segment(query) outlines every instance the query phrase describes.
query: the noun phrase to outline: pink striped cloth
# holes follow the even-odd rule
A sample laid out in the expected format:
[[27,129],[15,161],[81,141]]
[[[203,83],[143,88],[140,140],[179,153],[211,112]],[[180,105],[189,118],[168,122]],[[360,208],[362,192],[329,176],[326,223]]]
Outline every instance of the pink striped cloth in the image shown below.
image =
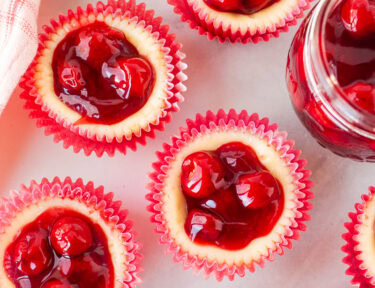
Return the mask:
[[0,115],[3,110],[18,82],[32,60],[36,52],[38,44],[37,27],[37,18],[40,0],[0,0]]

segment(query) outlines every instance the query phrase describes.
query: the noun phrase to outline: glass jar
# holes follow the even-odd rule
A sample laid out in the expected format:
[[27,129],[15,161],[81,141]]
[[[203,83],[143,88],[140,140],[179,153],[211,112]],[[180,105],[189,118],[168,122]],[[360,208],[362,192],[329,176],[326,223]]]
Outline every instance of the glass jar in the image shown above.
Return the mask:
[[299,118],[311,134],[322,146],[341,156],[363,161],[375,162],[375,115],[358,109],[351,103],[345,99],[343,90],[338,83],[336,77],[329,72],[325,51],[324,33],[328,16],[341,4],[341,0],[321,0],[310,13],[299,29],[294,39],[289,52],[286,76],[287,85],[294,108]]

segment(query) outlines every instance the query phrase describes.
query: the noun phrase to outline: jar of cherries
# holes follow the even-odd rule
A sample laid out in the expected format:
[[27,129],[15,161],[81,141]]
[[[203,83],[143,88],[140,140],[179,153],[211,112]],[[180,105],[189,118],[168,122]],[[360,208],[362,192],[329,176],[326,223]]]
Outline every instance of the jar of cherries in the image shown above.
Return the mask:
[[321,145],[341,156],[361,161],[375,162],[375,0],[321,0],[310,13],[301,26],[294,39],[289,52],[286,77],[289,90],[293,105],[298,116],[305,126]]

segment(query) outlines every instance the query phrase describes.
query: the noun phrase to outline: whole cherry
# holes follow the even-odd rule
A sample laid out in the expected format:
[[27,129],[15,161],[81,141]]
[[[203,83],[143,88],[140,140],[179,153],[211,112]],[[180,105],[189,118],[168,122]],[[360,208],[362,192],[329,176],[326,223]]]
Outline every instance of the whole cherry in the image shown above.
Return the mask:
[[20,236],[17,241],[14,248],[14,260],[16,264],[18,270],[25,274],[29,276],[35,276],[40,274],[48,267],[52,260],[52,254],[49,247],[48,243],[47,232],[44,230],[27,232]]
[[140,57],[135,57],[133,58],[125,58],[118,60],[122,68],[129,73],[130,90],[132,95],[136,97],[143,97],[148,95],[148,89],[152,88],[153,77],[153,69],[150,63],[146,60]]
[[196,209],[189,211],[187,219],[185,222],[185,229],[190,238],[194,241],[206,242],[207,241],[215,241],[219,237],[223,230],[224,224],[218,217],[212,214]]
[[280,194],[280,190],[278,182],[269,172],[265,171],[257,172],[240,176],[235,186],[237,194],[242,203],[245,208],[252,209],[260,209],[265,207],[269,205],[272,200],[276,199]]
[[128,55],[137,55],[137,51],[135,47],[129,43],[130,44],[125,45],[126,38],[123,32],[114,28],[109,29],[105,23],[98,22],[88,25],[83,29],[78,30],[75,34],[74,41],[76,56],[87,62],[93,69],[100,71],[103,64],[111,59],[114,55],[124,53]]
[[88,25],[85,30],[82,30],[75,34],[75,52],[76,56],[80,58],[84,61],[87,61],[89,65],[95,69],[100,69],[103,62],[107,61],[111,58],[113,54],[111,50],[111,46],[106,43],[108,39],[103,28],[101,24],[96,27]]
[[262,168],[262,166],[258,160],[256,153],[248,146],[240,142],[232,142],[223,145],[217,149],[220,160],[225,164],[228,169],[235,173],[242,173],[246,172],[246,173],[258,170]]
[[117,62],[113,66],[107,63],[103,63],[101,71],[103,78],[112,88],[116,89],[118,95],[123,99],[128,99],[131,85],[131,77],[130,72],[127,66]]
[[74,257],[84,253],[92,246],[93,241],[92,232],[88,224],[83,220],[77,217],[71,217],[67,216],[59,219],[53,226],[50,237],[53,248],[60,254],[64,256]]
[[225,174],[225,170],[218,159],[213,155],[209,153],[203,152],[198,152],[188,155],[183,162],[182,166],[181,179],[181,184],[184,192],[188,195],[195,198],[204,198],[214,193],[217,187],[224,178]]
[[76,90],[82,90],[86,84],[86,82],[83,76],[81,64],[77,61],[79,60],[69,59],[71,60],[64,61],[58,68],[58,75],[60,84],[66,89],[75,91]]
[[370,2],[367,0],[345,0],[345,1],[342,7],[341,14],[342,21],[345,27],[353,36],[362,37],[369,35],[375,32],[375,5],[370,5]]
[[116,89],[118,95],[125,100],[130,100],[130,97],[141,98],[149,95],[148,90],[152,88],[153,76],[153,69],[149,62],[140,57],[130,58],[123,57],[118,59],[117,59],[115,64],[111,65],[107,63],[104,63],[102,69],[102,75],[112,88]]

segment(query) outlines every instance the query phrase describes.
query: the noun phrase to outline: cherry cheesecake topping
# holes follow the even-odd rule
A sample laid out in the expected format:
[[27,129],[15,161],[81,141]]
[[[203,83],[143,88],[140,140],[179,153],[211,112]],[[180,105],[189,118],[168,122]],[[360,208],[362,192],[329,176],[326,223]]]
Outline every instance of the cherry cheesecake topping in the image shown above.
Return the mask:
[[277,0],[204,0],[205,3],[210,7],[218,11],[225,12],[229,12],[248,15],[255,13],[277,2]]
[[375,0],[345,0],[328,16],[325,34],[325,54],[328,61],[328,66],[330,71],[336,78],[345,95],[345,99],[357,109],[363,112],[375,114],[375,14]]
[[9,279],[18,287],[39,288],[67,288],[71,287],[90,288],[114,288],[114,270],[108,247],[107,238],[99,225],[94,223],[88,218],[74,211],[63,208],[53,208],[44,212],[35,220],[24,227],[17,235],[15,240],[6,250],[4,262]]
[[153,67],[146,58],[139,53],[133,44],[128,41],[124,33],[102,22],[94,22],[69,33],[58,45],[54,52],[52,66],[54,77],[54,88],[56,94],[62,102],[82,116],[75,124],[103,124],[110,125],[120,122],[138,111],[144,106],[152,92],[155,78]]
[[192,241],[202,245],[212,245],[229,250],[238,250],[247,246],[252,240],[266,235],[271,232],[282,213],[284,205],[284,199],[283,188],[277,179],[262,165],[253,149],[241,142],[232,142],[223,145],[214,151],[200,151],[187,156],[182,163],[181,186],[186,201],[188,214],[185,224],[185,230]]

